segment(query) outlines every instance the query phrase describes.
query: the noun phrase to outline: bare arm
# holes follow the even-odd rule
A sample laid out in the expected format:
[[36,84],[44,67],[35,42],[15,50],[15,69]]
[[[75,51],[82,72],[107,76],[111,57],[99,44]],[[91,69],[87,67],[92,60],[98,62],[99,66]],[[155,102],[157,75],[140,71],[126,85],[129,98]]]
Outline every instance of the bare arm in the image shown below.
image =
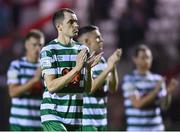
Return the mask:
[[178,84],[178,81],[175,79],[171,79],[170,82],[167,87],[167,95],[163,97],[162,98],[160,101],[162,109],[166,110],[170,105],[171,103],[172,94],[174,90]]
[[159,92],[161,88],[162,81],[159,81],[157,84],[155,89],[147,95],[143,97],[138,96],[136,95],[137,96],[134,95],[129,97],[131,101],[133,106],[136,108],[142,108],[150,104],[154,101],[157,96],[157,95]]
[[21,85],[17,84],[10,84],[9,87],[9,93],[10,97],[19,97],[20,96],[25,92],[31,89],[32,87],[33,89],[33,85],[40,80],[41,75],[41,71],[39,67],[36,72],[36,73],[33,78],[29,80],[26,84]]
[[109,76],[109,82],[108,80],[109,84],[109,91],[112,92],[112,93],[117,91],[119,82],[118,77],[117,69],[116,66],[115,66],[112,71],[111,74],[110,78]]
[[70,83],[71,80],[79,73],[83,66],[85,60],[87,56],[86,53],[86,49],[83,49],[78,55],[76,61],[76,66],[69,72],[65,75],[61,77],[57,78],[55,78],[55,75],[45,75],[44,78],[48,89],[50,93],[52,93],[56,92],[61,89],[65,87],[68,83]]
[[93,85],[91,91],[91,92],[95,92],[98,88],[101,88],[108,75],[111,70],[112,69],[108,67],[104,70],[103,71],[95,80],[94,78]]
[[[120,59],[122,53],[121,49],[117,49],[109,58],[108,60],[108,64],[107,68],[105,68],[101,74],[93,81],[93,84],[91,92],[95,92],[98,88],[101,88],[105,80],[107,79],[110,90],[112,92],[116,91],[118,83],[118,78],[117,71],[115,67],[115,65]],[[110,72],[112,73],[111,77],[109,80],[107,77]]]

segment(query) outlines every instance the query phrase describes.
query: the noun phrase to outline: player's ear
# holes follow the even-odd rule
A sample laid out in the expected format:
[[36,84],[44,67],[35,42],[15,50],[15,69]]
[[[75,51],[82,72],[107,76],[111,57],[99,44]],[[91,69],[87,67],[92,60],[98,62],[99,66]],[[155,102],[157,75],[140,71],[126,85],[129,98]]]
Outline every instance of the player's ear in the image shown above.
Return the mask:
[[25,50],[27,50],[29,46],[29,43],[27,39],[25,42]]
[[86,45],[89,47],[90,45],[90,41],[87,37],[85,40]]
[[60,24],[56,24],[56,29],[57,27],[58,31],[62,31],[62,24],[58,23]]
[[133,63],[136,64],[137,63],[137,59],[134,55],[132,58]]

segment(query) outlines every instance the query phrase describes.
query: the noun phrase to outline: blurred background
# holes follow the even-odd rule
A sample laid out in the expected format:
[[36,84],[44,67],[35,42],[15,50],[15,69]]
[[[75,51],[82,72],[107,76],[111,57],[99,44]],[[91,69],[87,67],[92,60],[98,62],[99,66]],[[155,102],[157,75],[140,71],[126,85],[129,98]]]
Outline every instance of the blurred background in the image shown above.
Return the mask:
[[[174,77],[180,81],[180,58],[179,60],[180,52],[180,0],[0,0],[0,130],[9,130],[8,122],[10,103],[6,81],[6,73],[10,63],[14,59],[19,58],[24,52],[23,38],[28,31],[33,28],[41,29],[45,34],[46,38],[46,42],[48,42],[56,37],[56,32],[51,21],[52,14],[58,9],[67,7],[73,9],[78,16],[80,27],[91,24],[93,24],[99,27],[104,39],[104,55],[106,59],[116,48],[123,48],[123,56],[120,63],[118,64],[119,80],[121,82],[123,76],[127,73],[131,71],[134,67],[131,61],[131,55],[132,51],[137,44],[147,44],[152,50],[154,58],[152,69],[152,71],[167,76],[168,79]],[[108,105],[108,118],[109,122],[108,126],[109,130],[125,130],[124,110],[122,92],[120,83],[118,92],[114,94],[109,94]],[[174,90],[172,103],[169,109],[163,112],[164,122],[167,130],[180,130],[180,85]]]

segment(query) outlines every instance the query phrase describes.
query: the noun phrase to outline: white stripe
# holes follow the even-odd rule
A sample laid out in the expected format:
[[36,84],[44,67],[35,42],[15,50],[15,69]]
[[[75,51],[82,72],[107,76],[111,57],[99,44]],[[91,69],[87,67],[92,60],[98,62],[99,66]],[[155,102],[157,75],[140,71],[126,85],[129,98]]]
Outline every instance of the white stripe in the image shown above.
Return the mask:
[[127,127],[127,131],[130,132],[134,131],[133,132],[147,131],[145,132],[150,131],[155,131],[153,132],[160,131],[164,131],[165,127],[164,129],[164,125],[161,124],[161,125],[153,127],[146,127],[142,126],[144,127],[140,127],[136,126],[138,127],[133,126],[131,127],[132,126]]
[[31,116],[29,115],[34,116],[40,116],[40,110],[31,110],[23,108],[16,108],[12,107],[11,110],[11,114],[15,114],[25,116]]
[[78,112],[82,112],[82,111],[81,107],[83,106],[61,106],[53,104],[41,104],[41,110],[46,110],[47,109],[54,110],[58,112],[68,112],[66,111],[75,113]]
[[19,62],[20,66],[21,65],[35,68],[39,66],[39,63],[35,63],[37,64],[27,62],[27,60],[22,61],[21,59]]
[[97,108],[91,109],[93,108],[89,109],[91,108],[83,108],[83,114],[86,115],[102,115],[107,114],[107,109],[105,108]]
[[57,70],[58,69],[52,68],[50,69],[46,69],[42,70],[42,76],[44,76],[44,74],[47,75],[53,75],[58,73]]
[[23,75],[28,75],[33,77],[35,73],[36,69],[32,69],[22,68],[20,69],[20,73],[18,74]]
[[133,103],[129,100],[131,99],[126,99],[124,102],[125,106],[131,106],[132,104]]
[[146,116],[151,115],[155,115],[153,114],[159,115],[160,113],[160,109],[158,108],[155,110],[142,110],[134,108],[130,108],[126,109],[125,113],[128,115],[133,115],[142,116],[140,115],[144,116],[148,115]]
[[27,119],[22,119],[11,117],[10,118],[10,124],[15,124],[23,126],[29,126],[40,127],[41,125],[40,119],[39,121]]
[[85,96],[83,99],[83,102],[86,104],[104,104],[105,102],[105,98],[101,98],[89,97]]
[[8,85],[11,84],[18,84],[20,82],[16,79],[10,79],[12,80],[8,79],[7,83]]
[[19,105],[28,106],[26,105],[31,106],[40,106],[41,102],[41,100],[33,99],[23,99],[17,98],[13,98],[12,100],[12,104]]
[[98,126],[101,125],[107,125],[107,119],[102,119],[104,120],[100,119],[93,120],[91,119],[83,119],[83,126],[88,125]]
[[127,118],[127,123],[132,124],[158,124],[162,123],[162,118],[159,116],[158,116],[154,118],[139,118],[131,117]]
[[49,121],[52,120],[50,121],[54,120],[52,121],[58,121],[62,122],[66,124],[75,125],[82,125],[82,119],[81,118],[77,119],[76,117],[76,119],[62,118],[54,115],[48,114],[50,115],[45,115],[41,116],[41,122]]
[[64,62],[62,61],[67,61],[71,62],[72,61],[76,61],[76,59],[77,55],[73,55],[69,54],[70,55],[53,55],[54,58],[57,57],[57,61]]
[[97,71],[105,69],[107,66],[107,64],[105,63],[100,63],[96,65],[92,68],[92,71]]
[[61,100],[69,100],[71,98],[73,100],[82,100],[83,98],[83,94],[79,93],[54,93],[52,94],[47,91],[45,93],[44,91],[43,98],[49,98]]
[[137,88],[142,89],[144,90],[145,89],[151,89],[155,88],[156,84],[156,82],[151,82],[143,81],[139,81],[134,83],[135,87],[139,87]]

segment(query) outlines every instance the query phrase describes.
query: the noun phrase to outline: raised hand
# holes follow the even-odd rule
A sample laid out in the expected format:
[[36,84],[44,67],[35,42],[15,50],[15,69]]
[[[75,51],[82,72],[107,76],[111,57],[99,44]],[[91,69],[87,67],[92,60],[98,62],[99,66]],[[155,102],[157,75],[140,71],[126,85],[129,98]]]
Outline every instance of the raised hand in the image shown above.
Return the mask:
[[178,85],[178,81],[176,79],[172,78],[169,83],[167,87],[167,92],[171,94],[172,94],[172,93],[177,85]]
[[76,67],[79,72],[82,68],[84,64],[87,59],[87,49],[82,49],[78,55],[77,54],[76,63]]
[[37,70],[36,70],[33,80],[34,78],[34,82],[36,82],[40,81],[41,77],[41,68],[37,68]]
[[91,68],[98,64],[101,59],[103,52],[102,52],[97,55],[95,55],[95,51],[94,50],[89,58],[88,58],[87,62],[87,66]]
[[114,51],[114,53],[109,57],[107,62],[108,64],[108,66],[113,67],[114,67],[115,64],[120,60],[122,53],[122,49],[116,49],[118,50]]

